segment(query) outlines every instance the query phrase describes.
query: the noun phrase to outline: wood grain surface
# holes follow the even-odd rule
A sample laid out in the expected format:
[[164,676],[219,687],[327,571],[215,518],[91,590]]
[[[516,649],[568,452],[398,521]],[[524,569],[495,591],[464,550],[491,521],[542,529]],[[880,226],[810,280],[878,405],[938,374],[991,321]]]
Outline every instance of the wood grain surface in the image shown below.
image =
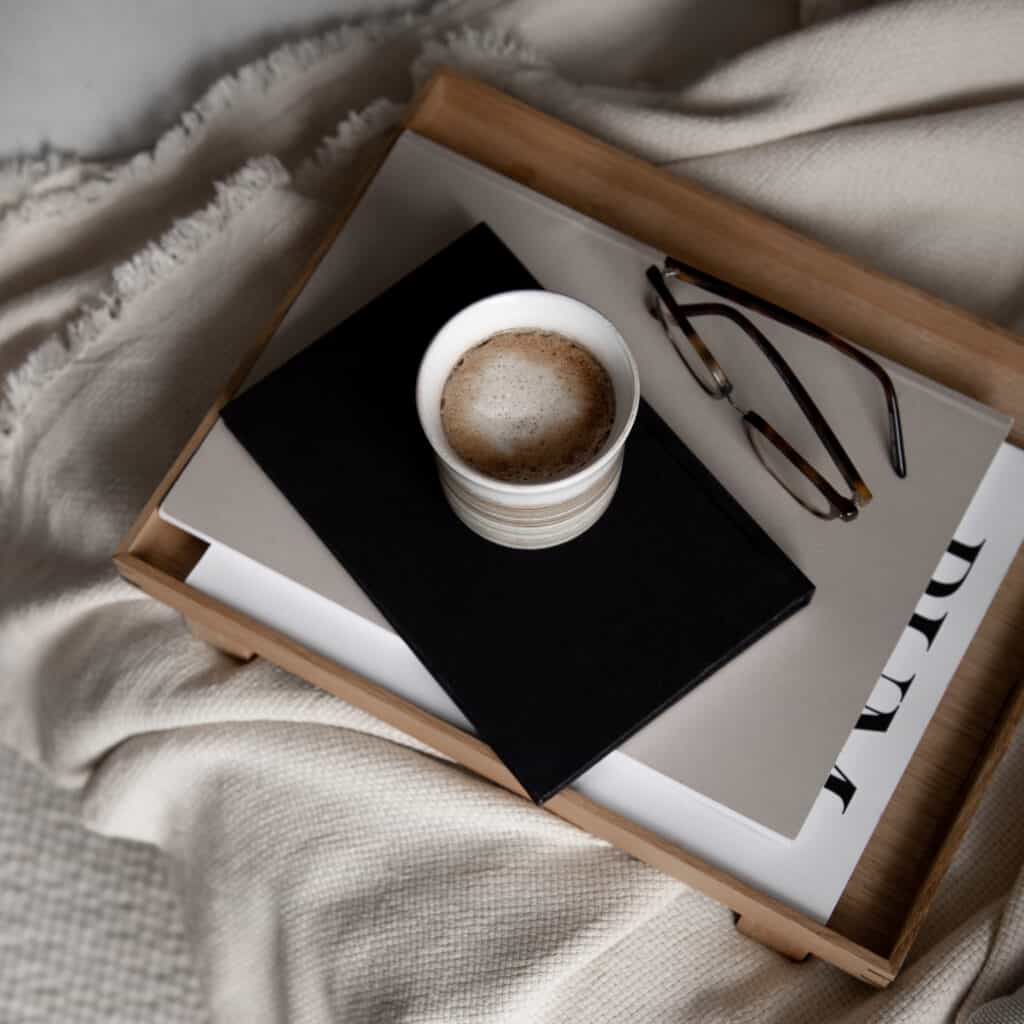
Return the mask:
[[[1024,349],[1013,335],[900,282],[886,277],[685,179],[673,176],[471,79],[442,68],[425,88],[406,118],[406,126],[538,191],[1016,417],[1012,440],[1024,442]],[[547,809],[706,893],[740,913],[744,932],[792,957],[811,953],[876,986],[888,985],[902,965],[934,893],[1024,710],[1024,554],[1010,572],[945,696],[828,925],[821,925],[570,789],[548,802]],[[198,633],[231,653],[260,655],[383,719],[507,789],[523,794],[513,777],[486,744],[183,583],[206,546],[160,520],[156,508],[249,369],[339,231],[393,141],[392,135],[364,154],[361,180],[299,280],[163,480],[114,557],[122,574],[158,599],[180,610]]]

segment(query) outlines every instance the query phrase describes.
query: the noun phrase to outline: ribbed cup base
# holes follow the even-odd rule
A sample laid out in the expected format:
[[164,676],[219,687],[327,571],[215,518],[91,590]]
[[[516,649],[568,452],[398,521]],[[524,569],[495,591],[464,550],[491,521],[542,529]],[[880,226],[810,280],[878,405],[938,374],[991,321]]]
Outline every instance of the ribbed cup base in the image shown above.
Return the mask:
[[545,506],[500,506],[469,492],[457,478],[440,467],[441,482],[445,495],[457,517],[474,532],[488,540],[507,547],[522,549],[541,549],[558,545],[574,538],[594,524],[607,508],[613,498],[621,474],[622,458],[621,453],[586,490],[566,501]]

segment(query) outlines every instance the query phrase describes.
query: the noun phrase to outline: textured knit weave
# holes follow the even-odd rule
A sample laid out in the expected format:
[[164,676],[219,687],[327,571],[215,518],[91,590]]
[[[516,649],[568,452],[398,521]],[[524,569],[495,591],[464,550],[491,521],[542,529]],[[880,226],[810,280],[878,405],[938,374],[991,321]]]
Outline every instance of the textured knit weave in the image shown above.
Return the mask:
[[442,760],[378,721],[260,661],[240,666],[191,638],[176,615],[116,578],[108,557],[245,347],[294,277],[346,186],[350,153],[396,119],[415,82],[440,61],[458,64],[621,145],[728,192],[872,263],[1010,325],[1021,326],[1024,148],[1024,8],[1014,1],[875,4],[747,48],[723,27],[722,63],[704,58],[678,70],[672,55],[689,53],[680,32],[699,5],[652,3],[632,47],[623,5],[576,0],[449,5],[433,14],[347,29],[286,49],[216,85],[152,152],[115,166],[45,158],[0,169],[0,366],[9,370],[0,415],[0,739],[66,787],[82,787],[85,821],[117,842],[76,830],[77,801],[47,797],[36,772],[5,754],[6,804],[0,807],[0,1020],[125,1020],[521,1022],[968,1020],[992,1024],[1024,1019],[1023,815],[1024,745],[1018,738],[998,773],[897,983],[878,994],[819,961],[795,966],[737,934],[727,909]]
[[12,752],[0,747],[0,994],[0,1017],[5,1023],[48,1024],[58,1021],[103,1021],[109,1024],[194,1024],[207,1019],[191,951],[185,938],[179,901],[169,878],[167,861],[149,846],[112,840],[81,828],[79,800],[51,788],[41,773]]

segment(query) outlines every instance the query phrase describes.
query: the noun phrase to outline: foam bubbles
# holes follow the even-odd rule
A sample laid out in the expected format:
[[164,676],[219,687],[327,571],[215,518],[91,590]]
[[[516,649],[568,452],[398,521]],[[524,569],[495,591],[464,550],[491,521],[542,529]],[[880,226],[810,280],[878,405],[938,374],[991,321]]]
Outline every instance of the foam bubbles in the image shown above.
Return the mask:
[[615,413],[614,391],[609,375],[601,364],[579,344],[556,332],[533,330],[511,330],[494,335],[466,353],[451,372],[445,384],[441,404],[442,422],[450,446],[470,465],[489,476],[512,482],[544,482],[572,474],[594,459],[609,436]]

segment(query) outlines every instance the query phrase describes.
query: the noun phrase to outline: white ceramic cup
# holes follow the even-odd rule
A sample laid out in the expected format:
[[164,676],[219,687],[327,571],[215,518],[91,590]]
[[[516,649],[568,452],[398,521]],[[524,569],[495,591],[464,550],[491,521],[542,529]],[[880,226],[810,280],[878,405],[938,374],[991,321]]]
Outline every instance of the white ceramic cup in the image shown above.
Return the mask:
[[[593,525],[610,504],[620,477],[624,444],[636,418],[639,402],[639,378],[635,360],[615,326],[598,311],[568,296],[541,290],[504,292],[479,301],[462,310],[442,327],[426,350],[418,373],[416,399],[420,423],[436,457],[444,494],[458,518],[479,536],[508,547],[536,549],[554,546],[571,540]],[[513,329],[556,331],[576,341],[596,357],[611,377],[615,398],[615,419],[607,441],[594,459],[575,473],[557,480],[540,483],[518,483],[502,481],[483,474],[461,459],[448,443],[441,420],[441,396],[449,374],[464,353],[496,333]]]

